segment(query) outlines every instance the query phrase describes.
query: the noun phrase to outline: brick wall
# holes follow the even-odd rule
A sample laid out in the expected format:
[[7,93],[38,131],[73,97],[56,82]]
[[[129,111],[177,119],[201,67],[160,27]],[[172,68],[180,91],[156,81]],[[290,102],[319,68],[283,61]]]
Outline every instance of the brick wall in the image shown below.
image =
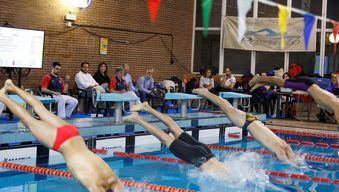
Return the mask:
[[[66,27],[63,18],[68,11],[65,0],[20,0],[14,1],[0,0],[0,26],[7,22],[14,27],[41,30],[45,30],[45,41],[44,48],[43,69],[33,69],[28,77],[22,81],[25,87],[35,87],[40,84],[42,76],[50,71],[50,64],[54,61],[59,61],[62,65],[62,75],[69,74],[73,77],[79,70],[81,61],[89,61],[91,74],[95,72],[99,63],[105,61],[109,67],[109,75],[112,76],[114,68],[123,64],[130,64],[132,77],[136,81],[139,76],[143,74],[146,68],[155,68],[155,79],[159,81],[174,75],[182,76],[185,72],[177,63],[170,65],[170,55],[158,36],[151,39],[145,42],[131,45],[118,43],[114,43],[112,40],[135,42],[151,36],[150,34],[142,34],[92,28],[86,28],[92,33],[109,38],[108,55],[99,55],[99,37],[89,33],[80,28],[77,28],[68,32],[59,33],[71,29]],[[142,31],[172,34],[174,38],[173,45],[175,55],[179,61],[186,69],[190,70],[194,1],[173,1],[165,0],[161,2],[157,20],[154,24],[150,24],[148,15],[147,0],[92,0],[92,4],[88,8],[81,10],[77,9],[73,9],[77,17],[76,24],[96,26],[101,26],[111,28],[119,28]],[[171,40],[169,36],[161,36],[169,47]],[[8,75],[0,74],[0,82],[1,86]]]

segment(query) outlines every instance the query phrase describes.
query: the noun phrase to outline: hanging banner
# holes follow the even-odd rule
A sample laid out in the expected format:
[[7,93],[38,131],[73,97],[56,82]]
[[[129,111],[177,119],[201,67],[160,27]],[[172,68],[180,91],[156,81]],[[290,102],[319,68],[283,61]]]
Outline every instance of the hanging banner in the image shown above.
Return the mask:
[[287,19],[287,27],[286,32],[284,36],[285,41],[285,45],[283,49],[281,49],[281,37],[277,18],[247,18],[246,20],[247,30],[242,41],[238,43],[237,39],[238,29],[238,22],[237,17],[224,17],[224,31],[223,44],[224,48],[247,50],[255,51],[278,52],[314,52],[316,49],[316,21],[313,27],[309,37],[308,50],[305,50],[303,33],[304,27],[304,23],[303,18],[291,18]]
[[107,55],[108,41],[108,39],[106,38],[100,37],[100,55]]

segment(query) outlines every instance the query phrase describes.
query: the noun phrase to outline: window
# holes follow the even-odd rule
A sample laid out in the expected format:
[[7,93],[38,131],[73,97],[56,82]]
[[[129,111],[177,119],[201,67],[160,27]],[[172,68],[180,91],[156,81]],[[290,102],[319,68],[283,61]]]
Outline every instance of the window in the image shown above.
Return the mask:
[[232,69],[232,73],[235,74],[242,74],[246,72],[246,71],[250,71],[251,65],[251,51],[247,51],[231,49],[224,49],[224,71],[226,67],[230,67]]
[[[327,17],[334,20],[339,21],[339,1],[337,0],[327,0]],[[327,22],[327,28],[331,28],[333,27],[331,23]]]
[[207,37],[203,37],[202,31],[196,31],[195,37],[194,58],[193,63],[194,65],[193,72],[199,72],[199,70],[203,67],[207,66],[211,66],[214,70],[212,71],[218,72],[219,66],[220,44],[220,31],[209,31],[209,33]]
[[[213,3],[211,12],[209,22],[209,27],[219,27],[221,26],[221,22],[222,0],[214,0]],[[203,27],[202,19],[202,15],[201,4],[202,0],[197,0],[196,11],[196,27]]]
[[[237,0],[227,0],[227,4],[226,15],[229,16],[238,16],[238,12],[237,8],[238,10],[237,4]],[[253,12],[252,10],[254,9],[252,9],[247,13],[247,17],[251,17],[253,16]]]
[[257,52],[256,59],[256,63],[255,72],[258,73],[265,72],[267,73],[272,70],[276,68],[284,68],[284,53],[272,52]]
[[[279,11],[277,7],[273,7],[268,5],[263,4],[259,2],[258,9],[258,17],[271,17],[276,18],[278,17],[278,13]],[[287,0],[270,0],[272,1],[283,5],[287,5]]]
[[300,65],[303,67],[303,71],[307,74],[314,74],[315,72],[315,70],[316,58],[319,57],[320,53],[320,43],[321,33],[317,33],[316,42],[316,52],[292,52],[290,53],[289,62],[290,64],[295,63]]
[[[310,1],[312,0],[301,0],[295,1],[296,0],[292,1],[292,7],[298,8],[310,13],[321,16],[322,12],[322,0]],[[297,13],[292,12],[291,16],[294,17],[302,17],[304,16]],[[317,21],[317,28],[321,28],[321,20]]]
[[[327,39],[325,47],[325,55],[324,70],[324,74],[329,74],[327,73],[335,72],[339,70],[339,48],[337,44],[337,51],[335,56],[334,57],[334,52],[333,48],[334,44],[330,43],[328,39]],[[326,35],[326,39],[328,37],[329,33]]]

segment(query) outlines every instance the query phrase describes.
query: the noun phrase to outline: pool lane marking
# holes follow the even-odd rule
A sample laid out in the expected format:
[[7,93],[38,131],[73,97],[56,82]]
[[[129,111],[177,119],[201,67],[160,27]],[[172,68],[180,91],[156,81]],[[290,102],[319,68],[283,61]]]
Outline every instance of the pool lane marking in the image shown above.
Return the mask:
[[271,131],[275,133],[279,133],[293,135],[301,136],[316,137],[324,138],[329,139],[339,139],[339,134],[335,133],[328,133],[320,132],[306,131],[294,130],[284,129],[270,128]]
[[[324,148],[328,148],[339,149],[339,144],[331,144],[319,142],[316,143],[311,141],[302,141],[290,139],[286,139],[288,140],[283,140],[285,141],[289,144],[300,145],[310,146],[314,146]],[[245,138],[249,140],[253,140],[254,138],[251,136],[246,136]]]
[[[71,173],[67,171],[63,171],[49,168],[26,165],[12,163],[6,162],[0,162],[0,167],[7,169],[23,172],[42,175],[51,176],[61,177],[71,179],[73,179]],[[161,185],[147,183],[121,179],[120,180],[124,186],[136,188],[141,188],[162,192],[195,192],[194,190],[190,190],[179,188],[172,187]]]
[[[312,180],[313,182],[330,183],[337,185],[339,184],[339,179],[335,180],[332,180],[328,178],[322,177],[316,177],[318,176],[311,177],[307,175],[292,173],[291,174],[284,172],[279,171],[265,170],[265,173],[268,175],[280,177],[295,179],[302,180]],[[165,158],[161,157],[152,155],[147,155],[135,153],[121,152],[116,151],[112,153],[116,156],[124,158],[138,159],[156,161],[185,164],[187,165],[189,163],[183,162],[181,160],[174,158],[170,158],[166,157],[166,160],[162,160]]]
[[[251,149],[241,148],[229,146],[213,144],[209,144],[208,147],[212,149],[223,150],[229,151],[246,152],[255,152],[259,154],[268,155],[272,155],[272,153],[266,150]],[[305,154],[301,154],[304,155],[305,160],[316,162],[325,163],[331,163],[335,164],[339,163],[339,158],[337,158],[318,156]]]

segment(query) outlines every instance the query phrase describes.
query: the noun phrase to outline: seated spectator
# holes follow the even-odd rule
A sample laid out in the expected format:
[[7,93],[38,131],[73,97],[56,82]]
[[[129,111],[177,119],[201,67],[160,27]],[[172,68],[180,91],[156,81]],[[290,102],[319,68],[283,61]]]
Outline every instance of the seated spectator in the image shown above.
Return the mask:
[[98,67],[97,71],[94,75],[93,77],[96,82],[107,91],[109,90],[109,86],[110,80],[109,76],[107,74],[107,70],[108,68],[106,63],[105,62],[101,62]]
[[133,83],[132,78],[129,72],[130,67],[129,66],[128,64],[123,64],[122,66],[124,74],[123,80],[124,79],[126,83],[129,88],[129,90],[136,92],[139,91],[134,87]]
[[234,88],[234,87],[236,83],[236,79],[231,73],[231,69],[228,67],[225,68],[225,73],[221,78],[221,91],[228,91]]
[[3,111],[5,107],[5,105],[4,104],[0,102],[0,116],[1,116]]
[[[127,95],[131,95],[137,97],[137,96],[134,92],[129,90],[129,87],[123,78],[124,71],[123,68],[119,67],[115,70],[115,77],[112,78],[110,82],[109,89],[110,92],[113,93],[123,93]],[[130,109],[136,102],[133,101],[134,102],[130,102]],[[137,101],[137,102],[141,102],[139,101],[141,100]]]
[[331,77],[332,91],[335,95],[339,95],[339,74],[333,73],[332,72]]
[[59,117],[62,118],[69,118],[77,105],[78,105],[78,100],[70,96],[66,95],[64,95],[68,93],[69,83],[70,85],[70,79],[69,75],[66,75],[66,81],[64,82],[62,78],[59,75],[61,68],[61,64],[58,62],[53,62],[51,68],[51,73],[48,74],[43,77],[41,85],[41,91],[48,94],[52,95],[53,99],[57,101],[58,105],[57,112]]
[[215,87],[214,83],[214,79],[212,75],[212,71],[209,69],[207,69],[202,77],[200,78],[199,85],[200,88],[207,88],[210,92],[215,93],[214,89]]
[[153,76],[154,70],[152,69],[147,69],[146,71],[146,75],[142,76],[138,79],[138,89],[141,102],[147,101],[150,100],[151,96],[151,92],[154,88],[154,80],[152,76]]
[[[93,96],[94,93],[100,94],[98,93],[104,93],[106,92],[104,88],[102,87],[97,83],[89,72],[89,64],[88,62],[85,62],[81,63],[81,71],[78,72],[75,77],[75,82],[78,88],[86,91],[88,96],[93,98],[93,105],[96,106],[95,96],[94,98]],[[84,94],[82,92],[78,94]]]

